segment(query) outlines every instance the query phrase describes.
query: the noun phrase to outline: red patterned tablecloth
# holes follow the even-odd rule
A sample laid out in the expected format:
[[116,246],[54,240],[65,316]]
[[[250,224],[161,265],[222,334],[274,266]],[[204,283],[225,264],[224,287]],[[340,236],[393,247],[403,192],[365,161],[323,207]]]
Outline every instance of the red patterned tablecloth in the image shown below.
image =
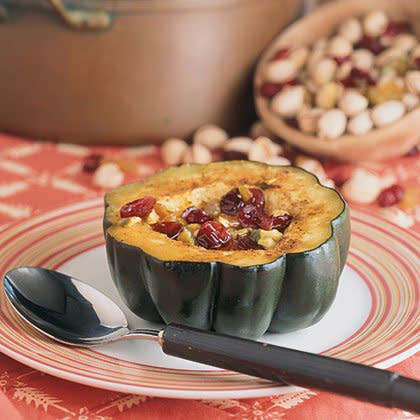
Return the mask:
[[[420,416],[398,410],[387,409],[322,392],[308,390],[296,393],[256,399],[203,401],[167,399],[117,393],[93,388],[65,381],[34,370],[0,354],[0,407],[1,419],[77,419],[81,420],[142,419],[228,419],[232,418],[261,420],[288,419],[381,419],[420,419]],[[92,185],[92,176],[81,171],[83,159],[93,152],[111,156],[126,156],[137,161],[136,174],[127,175],[127,180],[146,176],[163,166],[157,148],[150,146],[133,148],[103,147],[92,148],[63,144],[56,144],[27,141],[0,134],[0,229],[8,224],[63,205],[102,195],[104,191]],[[381,164],[370,164],[369,169],[381,173],[392,174],[400,185],[420,188],[420,157],[416,155]],[[408,376],[420,379],[420,355],[418,354],[396,365],[392,369]],[[406,214],[412,222],[408,228],[420,232],[420,208],[418,204]],[[369,207],[379,210],[374,204]],[[338,169],[334,166],[330,170]]]

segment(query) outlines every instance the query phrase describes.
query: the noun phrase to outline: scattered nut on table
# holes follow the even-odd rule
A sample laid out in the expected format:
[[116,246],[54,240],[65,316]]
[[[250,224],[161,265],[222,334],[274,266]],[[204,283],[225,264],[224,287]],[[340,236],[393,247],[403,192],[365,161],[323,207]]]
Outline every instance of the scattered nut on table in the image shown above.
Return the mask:
[[100,165],[96,170],[93,175],[92,180],[93,185],[102,188],[109,189],[114,188],[122,184],[124,180],[124,173],[116,163],[111,162]]
[[341,191],[345,199],[346,199],[352,202],[364,204],[373,203],[383,188],[383,184],[381,178],[373,173],[363,168],[358,168],[353,171],[352,177],[343,184]]
[[165,164],[170,165],[177,165],[182,162],[185,153],[188,148],[188,144],[183,140],[175,138],[168,138],[163,144],[161,148],[161,157]]
[[229,137],[225,130],[215,125],[211,124],[207,124],[199,128],[194,134],[193,141],[195,144],[199,144],[205,147],[210,150],[216,149],[221,147],[225,144]]
[[311,45],[284,45],[269,59],[262,82],[275,81],[276,91],[260,89],[258,93],[269,102],[268,106],[277,117],[285,119],[287,123],[306,134],[328,139],[338,138],[347,133],[355,136],[367,134],[371,131],[396,122],[406,114],[420,108],[420,43],[410,22],[387,14],[381,10],[374,10],[360,17],[351,17],[338,24],[336,32],[331,34],[329,38],[318,39]]

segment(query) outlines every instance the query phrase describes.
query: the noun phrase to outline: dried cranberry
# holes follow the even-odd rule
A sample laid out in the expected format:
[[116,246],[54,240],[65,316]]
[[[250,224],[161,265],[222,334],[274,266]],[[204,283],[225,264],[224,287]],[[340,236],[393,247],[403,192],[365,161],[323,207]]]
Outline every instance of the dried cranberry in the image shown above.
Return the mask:
[[273,219],[272,217],[265,214],[260,214],[257,220],[257,223],[258,227],[264,230],[271,230],[273,227]]
[[259,245],[252,239],[248,236],[243,235],[237,237],[237,245],[238,249],[243,250],[249,250],[254,249],[254,250],[258,249],[262,249],[263,248]]
[[233,215],[233,216],[237,214],[241,208],[243,208],[245,204],[241,195],[239,192],[238,188],[234,188],[222,197],[220,202],[220,206],[221,210],[224,214]]
[[120,216],[123,218],[136,216],[139,217],[144,217],[148,215],[152,210],[156,203],[156,199],[150,196],[145,196],[145,197],[138,199],[128,203],[121,207],[120,212]]
[[196,223],[201,224],[209,220],[211,220],[211,218],[203,209],[195,207],[188,207],[182,214],[182,218],[188,223]]
[[298,120],[297,119],[293,117],[288,117],[290,118],[285,118],[284,121],[286,124],[292,128],[297,129],[299,128]]
[[259,220],[262,213],[261,209],[257,208],[254,204],[248,204],[240,210],[238,214],[238,220],[243,227],[258,227]]
[[210,249],[217,249],[222,247],[226,244],[231,240],[231,236],[227,229],[220,223],[218,221],[212,220],[204,223],[199,230],[196,239],[199,245],[205,248]]
[[377,200],[378,205],[382,207],[387,207],[392,206],[400,202],[403,197],[404,193],[404,189],[400,186],[396,184],[387,188],[382,191],[381,192],[378,197]]
[[347,56],[334,56],[333,58],[337,65],[341,65],[346,62],[351,60],[351,56],[349,55],[345,55]]
[[420,69],[420,55],[419,57],[415,57],[414,60],[416,67],[416,68]]
[[411,26],[410,22],[406,21],[390,21],[387,26],[385,30],[383,35],[391,37],[394,37],[402,33],[407,33],[411,32]]
[[380,40],[380,37],[373,37],[365,35],[364,35],[360,41],[359,42],[358,47],[361,48],[365,48],[369,50],[374,54],[378,54],[384,50],[385,48],[382,44]]
[[357,86],[356,82],[352,77],[348,76],[347,77],[340,80],[339,81],[344,87],[349,88],[355,87]]
[[350,75],[350,78],[354,80],[355,79],[363,80],[365,81],[370,85],[375,85],[376,83],[375,79],[366,71],[358,68],[352,68]]
[[183,225],[177,222],[160,222],[155,224],[151,225],[154,231],[165,234],[171,239],[176,239],[182,231],[183,229]]
[[289,55],[290,49],[286,47],[278,50],[274,55],[272,59],[273,60],[281,60],[287,58]]
[[87,173],[91,173],[96,171],[96,170],[100,165],[103,158],[103,155],[99,154],[91,154],[85,158],[82,168],[82,171]]
[[405,156],[409,157],[416,156],[418,155],[419,151],[419,147],[417,146],[413,146],[406,154]]
[[263,97],[267,98],[271,98],[281,91],[283,87],[283,83],[277,83],[265,81],[260,85],[259,90],[259,94]]
[[263,210],[265,206],[265,199],[263,191],[259,189],[255,188],[250,188],[250,193],[251,191],[252,196],[250,200],[250,204],[254,205],[257,208]]
[[282,232],[288,227],[291,222],[292,218],[290,215],[284,214],[286,215],[274,216],[272,218],[272,229],[276,229]]
[[223,151],[223,160],[248,160],[248,158],[247,154],[243,153],[243,152],[231,150],[226,150],[228,151]]

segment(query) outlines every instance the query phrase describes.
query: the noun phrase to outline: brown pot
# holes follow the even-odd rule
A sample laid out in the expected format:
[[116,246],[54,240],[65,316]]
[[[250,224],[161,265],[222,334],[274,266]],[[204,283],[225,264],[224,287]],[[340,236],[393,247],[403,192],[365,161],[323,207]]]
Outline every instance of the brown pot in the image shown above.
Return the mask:
[[252,99],[252,69],[261,51],[273,38],[300,10],[301,1],[287,0],[67,0],[65,8],[61,0],[49,0],[37,6],[38,1],[12,0],[2,1],[9,16],[0,25],[0,50],[2,54],[0,70],[0,88],[2,105],[0,109],[0,130],[43,139],[81,143],[113,143],[126,144],[157,143],[170,136],[186,138],[201,124],[211,122],[218,124],[235,133],[248,125],[253,114]]

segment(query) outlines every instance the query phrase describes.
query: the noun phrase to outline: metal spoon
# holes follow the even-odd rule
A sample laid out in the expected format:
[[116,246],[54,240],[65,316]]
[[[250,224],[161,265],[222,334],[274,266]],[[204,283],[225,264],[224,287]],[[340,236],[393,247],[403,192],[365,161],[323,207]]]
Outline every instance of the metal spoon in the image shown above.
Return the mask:
[[179,325],[169,324],[159,331],[150,329],[129,329],[125,315],[113,301],[96,289],[80,281],[61,273],[41,268],[21,267],[9,271],[4,277],[4,288],[6,295],[17,313],[39,331],[54,339],[66,344],[81,346],[93,346],[123,339],[145,339],[157,341],[165,353],[185,359],[268,379],[274,381],[321,389],[389,407],[397,407],[414,412],[420,412],[420,382],[388,371],[318,355],[239,338]]

